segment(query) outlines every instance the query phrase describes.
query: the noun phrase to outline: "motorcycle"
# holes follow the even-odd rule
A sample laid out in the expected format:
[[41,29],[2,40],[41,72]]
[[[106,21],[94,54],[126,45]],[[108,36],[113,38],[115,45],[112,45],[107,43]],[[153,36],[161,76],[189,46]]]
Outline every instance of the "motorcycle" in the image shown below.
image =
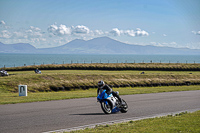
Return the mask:
[[6,72],[8,71],[3,70],[0,71],[1,76],[8,76],[10,75]]
[[109,114],[118,112],[120,111],[122,113],[126,113],[128,110],[128,106],[126,102],[122,99],[122,104],[120,104],[120,102],[118,98],[113,96],[112,93],[108,95],[106,92],[106,90],[102,90],[102,88],[99,92],[98,96],[97,97],[98,102],[100,102],[101,106],[102,109],[105,114]]

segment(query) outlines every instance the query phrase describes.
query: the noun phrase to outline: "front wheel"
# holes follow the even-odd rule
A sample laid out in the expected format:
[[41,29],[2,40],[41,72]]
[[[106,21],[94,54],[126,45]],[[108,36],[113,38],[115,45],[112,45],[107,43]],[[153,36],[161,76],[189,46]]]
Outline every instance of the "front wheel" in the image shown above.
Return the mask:
[[128,106],[126,102],[122,99],[122,103],[123,103],[121,110],[121,113],[126,113],[128,110]]
[[[101,107],[104,113],[107,114],[111,114],[112,110],[112,107],[110,102],[106,101],[102,101],[104,102],[101,102]],[[107,102],[107,105],[106,103]]]

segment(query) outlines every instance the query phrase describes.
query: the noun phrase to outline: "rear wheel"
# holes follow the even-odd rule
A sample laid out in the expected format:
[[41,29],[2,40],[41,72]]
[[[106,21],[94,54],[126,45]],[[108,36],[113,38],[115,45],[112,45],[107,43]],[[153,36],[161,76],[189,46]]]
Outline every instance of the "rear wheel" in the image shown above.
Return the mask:
[[128,106],[126,102],[122,99],[122,103],[124,103],[122,106],[122,107],[120,111],[122,112],[120,113],[126,113],[128,110]]
[[107,114],[111,114],[112,110],[112,108],[111,103],[107,101],[107,105],[106,102],[101,102],[101,107],[104,113]]

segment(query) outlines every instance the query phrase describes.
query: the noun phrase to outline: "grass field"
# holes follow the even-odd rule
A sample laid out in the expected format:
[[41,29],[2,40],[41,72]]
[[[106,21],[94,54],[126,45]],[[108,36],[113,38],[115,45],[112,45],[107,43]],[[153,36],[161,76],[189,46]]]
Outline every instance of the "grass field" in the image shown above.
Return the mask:
[[[69,91],[51,92],[29,92],[27,97],[22,96],[20,97],[19,98],[18,93],[0,93],[0,104],[11,104],[20,103],[31,102],[46,101],[57,100],[70,99],[79,98],[96,97],[97,95],[97,90],[95,89],[90,89],[88,90],[75,90]],[[137,87],[131,88],[133,87],[117,88],[113,88],[114,91],[119,91],[120,95],[130,95],[135,94],[154,93],[164,92],[183,91],[196,90],[200,90],[200,86],[194,85],[196,86],[192,86],[182,86],[156,87]]]
[[9,71],[10,76],[4,77],[0,77],[0,93],[13,92],[18,92],[18,85],[23,84],[28,85],[28,92],[43,92],[55,90],[67,90],[78,89],[82,88],[83,89],[94,88],[99,80],[104,80],[108,84],[115,87],[132,85],[137,86],[150,86],[155,84],[159,86],[163,84],[167,84],[171,85],[178,84],[182,84],[191,83],[200,84],[200,71],[144,71],[145,74],[141,74],[142,71],[136,71],[130,70],[122,71],[88,70],[43,70],[41,74],[36,74],[32,71]]
[[200,131],[200,111],[196,111],[198,112],[189,113],[185,112],[178,114],[177,114],[174,116],[170,115],[158,118],[153,118],[136,121],[131,121],[124,123],[115,124],[111,125],[103,125],[97,126],[94,128],[88,128],[84,130],[72,131],[70,132],[73,133],[110,133],[114,132],[133,133],[179,133],[199,133]]
[[[26,71],[32,68],[37,66],[31,66],[16,68],[9,68],[17,71],[7,71],[11,76],[0,77],[0,104],[18,103],[25,102],[47,101],[52,100],[56,100],[87,97],[92,97],[96,96],[97,83],[99,80],[103,80],[109,85],[120,92],[120,94],[125,95],[131,94],[154,93],[161,92],[178,91],[195,90],[199,90],[200,80],[200,71],[185,71],[186,70],[190,70],[190,68],[199,68],[200,64],[169,64],[140,63],[136,64],[67,64],[65,67],[61,65],[42,65],[39,67],[43,67],[46,69],[59,69],[68,67],[73,69],[74,68],[87,68],[96,69],[100,67],[108,69],[109,68],[124,68],[124,69],[133,67],[136,68],[159,68],[157,69],[165,68],[169,68],[173,67],[173,71],[155,71],[156,69],[154,71],[132,70],[78,70],[42,70],[42,74],[35,74],[33,70],[31,71]],[[27,85],[28,89],[28,97],[18,97],[18,85]],[[182,68],[183,66],[184,71],[174,71],[174,69]],[[170,87],[166,87],[166,85],[170,85]],[[151,87],[153,86],[160,86],[158,87]],[[144,74],[140,73],[144,72]],[[192,85],[197,84],[194,86]],[[184,85],[186,86],[179,86]]]

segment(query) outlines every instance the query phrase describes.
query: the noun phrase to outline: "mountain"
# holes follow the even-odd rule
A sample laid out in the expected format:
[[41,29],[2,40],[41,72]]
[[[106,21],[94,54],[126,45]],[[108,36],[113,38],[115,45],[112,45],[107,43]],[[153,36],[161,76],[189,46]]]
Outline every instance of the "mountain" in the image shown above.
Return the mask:
[[10,51],[8,47],[6,52],[5,48],[1,48],[2,46],[6,47],[5,44],[0,43],[0,53],[20,53],[21,50],[21,53],[33,53],[54,54],[161,54],[170,55],[168,54],[175,55],[200,55],[200,51],[198,48],[197,50],[185,48],[180,48],[164,47],[160,47],[148,45],[147,46],[133,45],[128,44],[117,41],[112,39],[108,37],[98,37],[100,38],[95,38],[87,41],[79,39],[74,40],[64,45],[56,47],[50,48],[43,48],[37,49],[29,44],[9,44],[10,49]]
[[72,41],[64,45],[58,47],[50,48],[39,49],[39,53],[46,53],[65,54],[162,54],[169,55],[167,54],[176,55],[180,55],[178,54],[185,55],[200,55],[200,50],[197,50],[185,48],[180,48],[164,47],[160,47],[148,45],[146,46],[136,45],[132,45],[120,42],[112,39],[108,37],[98,37],[100,38],[95,38],[87,41],[78,39]]
[[29,44],[25,43],[10,44],[4,44],[0,42],[0,53],[32,53],[37,52],[37,49],[33,46]]

